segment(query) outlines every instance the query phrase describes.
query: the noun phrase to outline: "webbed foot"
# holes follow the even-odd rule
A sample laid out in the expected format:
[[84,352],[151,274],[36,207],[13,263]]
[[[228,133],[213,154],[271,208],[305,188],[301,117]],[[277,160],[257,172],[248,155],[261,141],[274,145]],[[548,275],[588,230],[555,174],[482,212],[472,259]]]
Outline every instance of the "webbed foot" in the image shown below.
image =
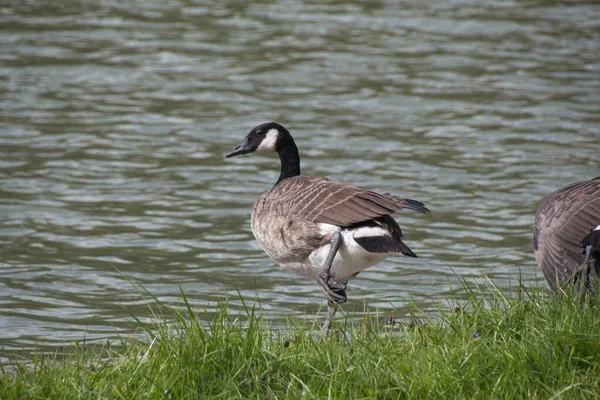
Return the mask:
[[346,284],[337,280],[334,275],[327,270],[322,270],[317,276],[317,281],[322,288],[327,298],[337,304],[342,304],[347,302],[347,296],[345,290],[347,286]]

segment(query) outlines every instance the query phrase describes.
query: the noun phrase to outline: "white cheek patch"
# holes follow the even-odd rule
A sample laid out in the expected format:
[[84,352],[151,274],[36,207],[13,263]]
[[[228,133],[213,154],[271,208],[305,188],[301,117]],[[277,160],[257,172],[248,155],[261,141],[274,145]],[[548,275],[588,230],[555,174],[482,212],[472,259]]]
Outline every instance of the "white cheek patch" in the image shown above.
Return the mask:
[[274,151],[276,150],[276,146],[277,140],[279,133],[277,129],[273,128],[268,131],[262,141],[257,148],[256,151]]

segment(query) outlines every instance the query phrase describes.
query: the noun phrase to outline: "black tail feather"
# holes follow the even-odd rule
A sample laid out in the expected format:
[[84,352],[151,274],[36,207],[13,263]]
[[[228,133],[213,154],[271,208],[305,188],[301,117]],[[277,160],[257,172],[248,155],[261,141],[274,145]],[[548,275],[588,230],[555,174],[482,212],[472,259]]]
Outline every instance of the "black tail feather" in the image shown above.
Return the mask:
[[409,209],[423,213],[426,213],[430,211],[425,205],[425,204],[419,201],[411,199],[404,199],[404,200],[407,204],[406,208]]
[[364,237],[355,237],[354,240],[362,247],[369,252],[374,253],[401,253],[410,257],[418,257],[406,244],[401,241],[398,241],[390,236],[366,236]]
[[404,203],[402,208],[404,208],[416,211],[422,213],[426,213],[431,211],[425,206],[425,204],[419,201],[411,199],[403,199],[397,196],[392,195],[388,193],[385,193],[385,195],[391,196],[391,197]]
[[404,255],[411,257],[417,258],[417,256],[405,243],[401,242],[400,241],[398,248],[399,248],[401,253]]

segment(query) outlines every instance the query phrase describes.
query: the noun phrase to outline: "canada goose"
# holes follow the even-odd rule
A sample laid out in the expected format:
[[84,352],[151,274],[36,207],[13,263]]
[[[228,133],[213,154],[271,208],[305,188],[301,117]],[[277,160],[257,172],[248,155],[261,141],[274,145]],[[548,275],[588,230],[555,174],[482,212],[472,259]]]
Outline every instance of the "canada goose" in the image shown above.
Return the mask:
[[597,279],[600,274],[600,176],[591,180],[578,182],[566,186],[552,193],[543,199],[537,211],[533,235],[533,241],[535,258],[552,290],[557,291],[557,284],[575,283],[576,291],[581,295],[588,291],[594,291],[592,272]]
[[279,124],[272,122],[259,125],[252,129],[240,144],[227,154],[227,158],[258,151],[273,151],[279,154],[281,171],[278,179],[272,188],[258,197],[251,214],[251,228],[255,237],[267,254],[281,266],[301,276],[316,279],[327,297],[328,317],[324,329],[328,331],[337,306],[347,301],[345,289],[347,282],[361,271],[380,262],[391,253],[401,253],[407,256],[416,257],[410,248],[402,242],[402,230],[390,214],[404,208],[424,213],[429,211],[421,202],[397,197],[388,193],[380,194],[318,176],[300,175],[300,161],[298,149],[289,131]]

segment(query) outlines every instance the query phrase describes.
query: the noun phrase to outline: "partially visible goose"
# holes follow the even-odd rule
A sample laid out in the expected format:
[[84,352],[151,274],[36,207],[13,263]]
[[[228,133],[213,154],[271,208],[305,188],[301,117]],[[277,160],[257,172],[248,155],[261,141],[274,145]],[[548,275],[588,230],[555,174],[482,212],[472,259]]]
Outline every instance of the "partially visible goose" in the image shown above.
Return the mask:
[[270,151],[278,153],[281,163],[281,174],[273,187],[258,198],[251,213],[251,228],[254,235],[267,254],[281,266],[301,276],[315,279],[321,286],[328,300],[328,319],[323,329],[328,330],[338,305],[347,301],[345,290],[347,282],[361,271],[380,262],[391,253],[401,253],[407,256],[416,257],[410,248],[402,242],[402,231],[390,214],[404,208],[424,213],[429,211],[421,202],[366,190],[318,176],[300,175],[300,160],[297,146],[289,131],[279,124],[271,122],[259,125],[252,129],[240,144],[227,154],[227,158],[257,151]]
[[600,176],[590,180],[577,182],[564,187],[552,193],[543,199],[537,211],[533,236],[535,258],[551,288],[556,291],[559,285],[573,283],[578,293],[582,294],[586,291],[593,291],[593,282],[600,274]]

